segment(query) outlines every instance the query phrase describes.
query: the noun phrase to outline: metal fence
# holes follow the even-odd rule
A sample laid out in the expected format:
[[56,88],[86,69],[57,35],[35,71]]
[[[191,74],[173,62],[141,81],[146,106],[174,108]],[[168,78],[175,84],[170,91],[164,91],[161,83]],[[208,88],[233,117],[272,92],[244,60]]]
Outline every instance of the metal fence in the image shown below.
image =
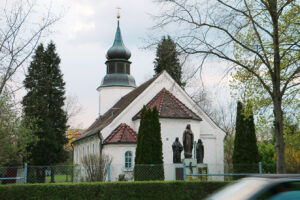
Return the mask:
[[[245,164],[238,165],[232,166],[234,165],[214,164],[200,164],[195,165],[175,164],[151,165],[145,165],[125,166],[121,164],[109,164],[104,168],[100,169],[94,166],[85,167],[81,165],[40,166],[34,166],[28,165],[13,167],[0,167],[0,184],[15,184],[38,183],[45,183],[80,182],[105,181],[107,182],[120,181],[131,181],[154,180],[197,180],[206,181],[213,180],[226,181],[235,180],[242,177],[255,174],[275,173],[269,169],[274,170],[274,166],[269,166],[258,163],[253,165]],[[294,172],[294,171],[290,173],[300,173],[300,171]]]

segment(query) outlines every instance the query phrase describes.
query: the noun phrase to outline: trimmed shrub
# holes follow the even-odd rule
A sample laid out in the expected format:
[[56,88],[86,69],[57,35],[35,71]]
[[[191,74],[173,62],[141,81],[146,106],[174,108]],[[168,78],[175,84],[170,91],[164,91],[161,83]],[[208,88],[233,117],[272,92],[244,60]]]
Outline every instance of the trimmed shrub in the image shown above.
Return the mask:
[[16,200],[22,199],[23,200],[37,200],[41,199],[46,200],[105,200],[107,199],[112,200],[116,199],[119,200],[136,200],[140,199],[147,200],[158,199],[169,200],[177,199],[175,200],[188,199],[202,199],[229,183],[227,182],[216,182],[182,181],[156,181],[148,182],[144,181],[142,182],[125,182],[103,183],[75,183],[53,184],[37,184],[15,185],[8,185],[0,186],[0,195],[1,199]]

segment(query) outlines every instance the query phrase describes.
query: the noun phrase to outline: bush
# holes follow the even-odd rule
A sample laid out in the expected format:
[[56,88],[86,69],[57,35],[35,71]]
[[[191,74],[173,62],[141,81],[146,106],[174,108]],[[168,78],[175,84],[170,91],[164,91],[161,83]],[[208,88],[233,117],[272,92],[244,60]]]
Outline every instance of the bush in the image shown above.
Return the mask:
[[90,154],[88,155],[83,157],[82,162],[82,164],[86,171],[86,178],[85,176],[86,181],[91,182],[101,181],[105,181],[108,171],[108,165],[111,164],[112,160],[108,155],[103,154],[100,156],[92,154]]
[[94,200],[119,199],[117,200],[128,199],[145,199],[143,200],[152,199],[162,199],[166,200],[170,199],[203,199],[203,198],[229,183],[227,182],[221,182],[177,181],[155,181],[149,182],[143,181],[145,182],[125,182],[103,183],[75,183],[53,184],[38,184],[16,185],[8,185],[0,186],[0,195],[1,199],[17,200],[21,199],[26,200],[32,199],[39,200],[37,199],[50,200],[79,200],[83,199]]

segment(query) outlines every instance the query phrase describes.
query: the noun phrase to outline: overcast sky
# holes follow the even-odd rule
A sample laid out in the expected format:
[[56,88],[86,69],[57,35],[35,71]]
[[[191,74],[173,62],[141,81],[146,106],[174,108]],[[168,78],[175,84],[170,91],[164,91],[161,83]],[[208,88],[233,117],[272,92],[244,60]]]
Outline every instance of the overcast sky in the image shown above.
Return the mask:
[[[122,35],[125,46],[130,50],[132,55],[130,59],[132,62],[131,69],[131,73],[135,78],[137,86],[153,76],[153,62],[155,55],[155,49],[149,50],[140,49],[146,45],[144,40],[151,31],[151,28],[154,24],[151,14],[155,14],[159,12],[159,7],[150,0],[56,0],[52,0],[53,10],[57,13],[63,13],[62,19],[52,27],[53,33],[48,36],[47,40],[53,40],[57,47],[57,51],[61,59],[61,69],[64,75],[64,79],[66,83],[66,88],[67,94],[77,96],[79,102],[83,108],[82,112],[72,121],[72,127],[86,128],[97,118],[98,112],[98,94],[96,90],[105,74],[106,65],[105,64],[106,59],[105,56],[107,51],[113,43],[117,22],[117,7],[121,7],[120,14],[121,14],[120,25]],[[212,91],[216,87],[223,87],[220,83],[220,79],[221,75],[216,73],[211,66],[219,65],[220,63],[211,62],[206,64],[207,67],[203,77],[206,84]],[[159,39],[164,33],[158,33],[155,34]],[[190,61],[191,65],[195,65],[196,61]],[[192,83],[197,85],[197,82]]]

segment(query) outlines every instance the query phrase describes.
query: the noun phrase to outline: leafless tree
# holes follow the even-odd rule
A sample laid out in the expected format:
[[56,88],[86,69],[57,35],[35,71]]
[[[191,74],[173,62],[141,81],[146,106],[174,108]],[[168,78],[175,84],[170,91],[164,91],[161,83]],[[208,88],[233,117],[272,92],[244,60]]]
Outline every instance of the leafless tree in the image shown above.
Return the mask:
[[112,160],[108,155],[102,154],[101,156],[94,154],[90,154],[88,155],[83,157],[82,162],[84,169],[85,167],[86,173],[86,177],[87,181],[91,182],[100,181],[105,181],[108,171],[108,166],[112,161]]
[[27,60],[32,54],[44,33],[48,30],[48,28],[56,22],[60,18],[53,15],[50,8],[37,11],[38,7],[34,0],[2,0],[0,6],[0,95],[3,95],[4,90],[12,92],[17,88],[12,86],[10,83],[14,82],[14,78],[16,74],[25,64]]
[[78,115],[82,110],[82,105],[79,103],[78,98],[76,95],[67,95],[65,102],[64,109],[64,110],[67,114],[67,124],[70,125],[72,119]]
[[158,18],[157,28],[167,26],[176,29],[177,39],[177,44],[183,52],[192,55],[199,55],[203,58],[212,57],[216,57],[231,63],[234,69],[243,69],[256,79],[257,83],[272,100],[276,143],[277,173],[284,173],[286,169],[284,153],[283,126],[283,117],[282,100],[284,96],[299,91],[300,81],[300,62],[299,58],[300,46],[299,26],[300,10],[299,1],[293,0],[193,0],[158,0],[163,6],[161,14]]

